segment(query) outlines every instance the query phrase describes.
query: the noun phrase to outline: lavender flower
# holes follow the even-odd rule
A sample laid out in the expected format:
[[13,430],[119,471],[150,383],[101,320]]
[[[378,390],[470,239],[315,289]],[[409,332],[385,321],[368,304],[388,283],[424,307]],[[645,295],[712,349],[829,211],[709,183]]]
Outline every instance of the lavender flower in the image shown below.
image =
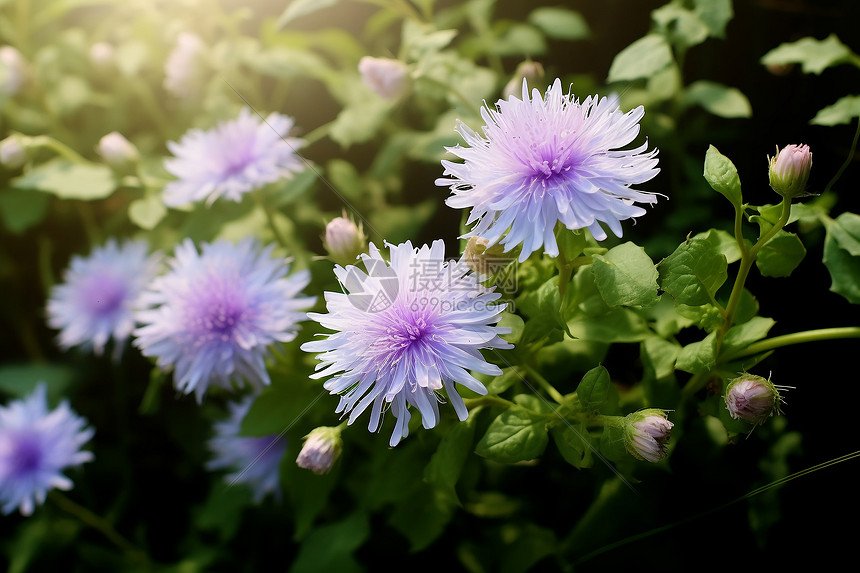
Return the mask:
[[643,215],[646,211],[633,203],[656,203],[656,194],[635,190],[630,186],[648,181],[658,173],[655,149],[646,153],[647,143],[633,149],[621,149],[636,138],[644,111],[641,106],[625,114],[617,107],[617,100],[590,96],[582,103],[563,93],[560,80],[556,79],[543,98],[535,88],[530,100],[527,85],[523,81],[522,100],[513,97],[497,102],[495,110],[481,108],[484,138],[459,121],[457,129],[470,148],[457,146],[446,149],[466,162],[461,164],[442,160],[445,178],[436,179],[436,185],[450,187],[453,194],[445,202],[453,208],[471,208],[467,224],[477,223],[464,237],[479,236],[505,245],[505,253],[522,243],[520,262],[542,246],[549,256],[558,256],[558,247],[554,234],[557,221],[572,230],[587,227],[598,241],[607,237],[600,223],[605,223],[616,236],[622,236],[621,220]]
[[437,391],[444,389],[460,420],[467,419],[468,411],[456,388],[456,382],[479,394],[486,394],[486,389],[468,370],[494,375],[502,373],[498,367],[485,361],[478,349],[485,348],[512,348],[498,336],[509,329],[495,326],[505,305],[492,304],[501,296],[478,284],[476,275],[462,262],[445,262],[443,241],[437,240],[416,250],[410,242],[389,246],[390,264],[385,262],[376,246],[370,243],[369,253],[361,255],[367,274],[355,266],[335,267],[335,274],[347,293],[325,292],[328,314],[309,313],[309,317],[334,332],[324,339],[305,343],[301,349],[311,352],[321,352],[314,379],[333,375],[323,386],[333,394],[342,395],[336,411],[348,414],[350,425],[367,409],[371,410],[368,430],[375,431],[380,427],[382,414],[389,406],[397,421],[390,440],[392,447],[408,434],[409,404],[419,410],[424,428],[434,428],[439,418]]
[[282,179],[288,178],[302,169],[302,163],[295,150],[303,144],[303,140],[285,137],[293,126],[293,118],[273,112],[263,122],[247,109],[243,107],[237,119],[219,123],[213,130],[190,129],[179,142],[167,142],[168,149],[176,156],[165,160],[165,169],[178,178],[164,187],[164,201],[169,207],[205,200],[208,206],[220,197],[239,202],[245,193]]
[[260,437],[240,436],[241,422],[248,412],[254,400],[252,395],[241,402],[229,404],[230,415],[228,419],[214,424],[215,436],[209,440],[208,445],[214,456],[206,465],[207,469],[213,470],[226,469],[233,471],[224,477],[232,485],[239,483],[245,484],[252,489],[255,503],[261,501],[267,493],[272,493],[276,498],[280,498],[279,477],[279,466],[286,449],[286,440],[277,435]]
[[329,472],[342,453],[343,445],[340,427],[317,427],[308,434],[296,460],[297,465],[302,468],[310,470],[317,474],[324,474]]
[[79,465],[93,459],[93,453],[79,449],[92,438],[95,430],[86,427],[86,420],[76,415],[65,401],[52,411],[48,410],[45,385],[41,382],[31,395],[23,400],[15,401],[0,409],[0,502],[4,514],[8,514],[18,508],[23,515],[31,515],[36,505],[44,503],[47,493],[51,489],[70,490],[73,484],[71,480],[61,473],[65,468]]
[[283,260],[271,258],[272,245],[261,250],[255,239],[248,238],[235,245],[225,240],[203,245],[201,254],[189,238],[178,246],[169,272],[155,280],[142,297],[142,309],[135,316],[142,326],[134,331],[135,343],[145,356],[156,357],[160,368],[175,367],[174,381],[177,388],[186,394],[194,391],[200,402],[210,383],[229,388],[232,382],[244,380],[257,389],[270,383],[264,361],[273,345],[291,341],[299,331],[296,323],[307,316],[299,311],[313,304],[315,297],[296,298],[311,279],[307,270],[285,278],[289,267]]
[[109,339],[113,338],[115,346],[115,356],[119,356],[125,342],[134,328],[133,310],[137,300],[159,269],[159,255],[147,255],[148,245],[143,241],[128,241],[120,244],[111,238],[103,247],[95,248],[88,257],[74,256],[63,276],[64,282],[54,287],[47,305],[48,325],[59,330],[58,345],[65,350],[77,345],[100,356]]

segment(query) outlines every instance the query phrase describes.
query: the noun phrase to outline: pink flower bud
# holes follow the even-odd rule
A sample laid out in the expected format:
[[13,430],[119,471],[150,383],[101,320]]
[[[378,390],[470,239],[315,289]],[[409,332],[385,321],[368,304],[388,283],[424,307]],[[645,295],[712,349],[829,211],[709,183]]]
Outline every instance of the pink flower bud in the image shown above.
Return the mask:
[[358,69],[361,74],[363,83],[370,89],[382,98],[392,100],[397,98],[404,94],[409,88],[409,79],[407,66],[399,60],[366,56],[361,58]]
[[332,220],[326,226],[323,242],[330,259],[334,262],[341,265],[354,264],[357,256],[367,251],[367,239],[361,227],[347,217],[345,211],[343,215]]
[[786,387],[777,387],[768,380],[761,377],[745,373],[729,382],[726,391],[725,399],[727,408],[733,419],[742,419],[755,425],[763,423],[769,416],[780,413],[780,405],[782,399],[777,388],[786,389]]
[[26,148],[22,141],[22,135],[14,134],[0,141],[0,164],[11,170],[18,169],[25,163],[27,156]]
[[97,42],[90,47],[89,54],[90,63],[97,68],[104,69],[109,67],[114,63],[115,55],[115,49],[112,44],[105,42]]
[[659,409],[645,409],[628,415],[625,419],[624,432],[624,440],[627,451],[637,459],[655,463],[660,461],[668,455],[668,444],[673,423],[668,421],[666,412]]
[[27,76],[27,65],[25,60],[21,53],[14,47],[7,45],[0,47],[0,94],[4,94],[8,96],[15,96],[21,89]]
[[125,170],[129,167],[135,165],[139,158],[139,154],[137,148],[120,133],[114,131],[102,137],[99,142],[97,148],[98,152],[109,166],[118,170]]
[[520,63],[511,78],[505,86],[502,95],[503,99],[507,99],[511,96],[516,96],[520,94],[522,90],[523,80],[525,79],[529,85],[535,85],[542,79],[545,74],[543,66],[538,62],[528,60]]
[[195,34],[187,32],[182,32],[178,36],[174,47],[166,60],[164,69],[165,73],[164,88],[173,95],[180,98],[190,98],[195,92],[199,86],[204,65],[204,52],[205,46],[200,37]]
[[305,441],[296,461],[299,467],[310,470],[318,474],[328,473],[341,454],[343,445],[340,435],[341,429],[334,427],[318,427],[313,430],[305,437]]
[[792,198],[801,196],[805,193],[805,189],[812,166],[812,154],[807,145],[788,145],[781,150],[777,149],[777,153],[773,158],[769,157],[769,174],[770,186],[778,193],[784,197]]

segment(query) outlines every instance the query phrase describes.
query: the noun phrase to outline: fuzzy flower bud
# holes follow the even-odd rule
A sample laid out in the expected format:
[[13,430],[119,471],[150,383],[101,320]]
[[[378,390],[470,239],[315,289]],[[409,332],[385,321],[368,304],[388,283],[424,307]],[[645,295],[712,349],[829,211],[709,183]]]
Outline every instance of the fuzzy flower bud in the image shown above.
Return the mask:
[[495,272],[515,259],[516,254],[504,252],[504,246],[497,244],[490,247],[487,239],[480,237],[474,236],[469,238],[463,254],[463,260],[469,268],[479,274],[487,276]]
[[409,70],[403,62],[393,59],[364,56],[360,61],[358,67],[363,83],[376,94],[385,99],[394,100],[406,93],[409,88]]
[[638,459],[655,463],[660,461],[668,455],[668,443],[670,436],[670,432],[674,424],[668,420],[666,412],[659,409],[646,409],[627,415],[624,420],[624,441],[627,451],[633,456]]
[[727,408],[733,419],[742,419],[755,425],[763,423],[769,416],[781,413],[780,406],[782,399],[779,393],[779,389],[788,389],[784,387],[778,387],[765,378],[745,373],[730,381],[727,386],[725,398]]
[[311,431],[305,438],[303,446],[296,460],[297,465],[302,468],[310,470],[317,474],[327,474],[341,454],[343,446],[340,429],[336,427],[318,427]]
[[331,220],[326,226],[323,242],[330,259],[334,262],[343,266],[354,264],[359,254],[367,252],[367,238],[363,231],[361,223],[358,225],[346,216],[345,211],[342,216]]
[[807,145],[788,145],[781,150],[777,149],[776,155],[772,158],[768,155],[769,167],[769,178],[770,186],[783,197],[792,198],[803,196],[811,169],[812,163],[812,154]]
[[545,74],[543,66],[538,62],[527,60],[520,63],[509,81],[504,87],[502,96],[504,100],[517,95],[522,91],[523,78],[527,80],[529,85],[535,85],[540,83]]
[[25,60],[21,53],[14,47],[8,45],[0,47],[0,94],[11,96],[17,95],[25,81],[27,70],[27,65]]
[[21,135],[11,135],[0,142],[0,164],[8,169],[12,170],[20,168],[26,160],[27,155],[26,148],[21,139]]
[[97,150],[99,154],[110,167],[117,171],[124,172],[130,170],[137,162],[139,158],[139,154],[137,148],[122,135],[118,132],[114,131],[102,137],[98,143]]

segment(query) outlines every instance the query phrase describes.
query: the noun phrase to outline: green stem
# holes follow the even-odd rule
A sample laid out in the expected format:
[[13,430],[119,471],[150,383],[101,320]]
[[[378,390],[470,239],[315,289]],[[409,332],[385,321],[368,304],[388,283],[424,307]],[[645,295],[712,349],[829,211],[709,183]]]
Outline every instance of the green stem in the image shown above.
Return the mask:
[[36,146],[50,149],[66,159],[79,164],[88,164],[92,163],[77,152],[60,141],[49,136],[42,135],[32,137],[30,141],[30,146]]
[[855,151],[858,143],[858,139],[860,139],[860,118],[858,118],[857,127],[851,147],[845,161],[831,180],[830,180],[822,193],[827,193],[841,176],[853,160]]
[[560,404],[564,401],[563,395],[533,367],[527,364],[522,364],[523,367],[529,376],[555,401]]
[[52,490],[48,496],[55,504],[63,510],[73,515],[83,523],[99,531],[112,543],[120,549],[130,558],[136,561],[143,562],[149,565],[149,559],[145,552],[127,540],[115,530],[111,524],[88,509],[78,504],[56,490]]
[[860,327],[835,327],[837,328],[817,329],[793,333],[759,341],[742,350],[729,354],[723,358],[723,361],[731,360],[757,354],[790,345],[810,342],[848,338],[860,338]]
[[479,398],[468,398],[463,400],[468,410],[472,410],[481,406],[493,406],[497,407],[508,408],[516,405],[516,404],[498,396],[492,395],[487,395]]
[[301,138],[305,142],[305,146],[309,146],[328,135],[332,125],[332,122],[328,122],[318,127],[310,132],[305,136]]

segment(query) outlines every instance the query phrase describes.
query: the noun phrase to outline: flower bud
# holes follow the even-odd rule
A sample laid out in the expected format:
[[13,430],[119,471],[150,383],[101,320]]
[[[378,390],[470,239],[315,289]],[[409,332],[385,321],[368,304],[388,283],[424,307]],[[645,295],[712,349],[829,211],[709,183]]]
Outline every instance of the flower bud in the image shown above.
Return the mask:
[[503,99],[507,99],[511,96],[519,95],[522,91],[523,81],[525,78],[529,85],[535,85],[545,74],[543,67],[539,62],[529,60],[520,63],[509,81],[504,87],[502,95]]
[[102,137],[98,143],[97,150],[104,160],[110,167],[119,172],[126,172],[131,170],[136,164],[139,158],[139,154],[137,148],[120,133],[114,131]]
[[670,432],[674,424],[668,420],[666,412],[659,409],[646,409],[632,413],[625,417],[624,424],[624,441],[627,451],[633,456],[638,459],[655,463],[660,461],[668,455],[668,443],[670,436]]
[[725,398],[727,408],[733,419],[742,419],[755,425],[761,424],[771,415],[780,414],[780,404],[782,400],[778,389],[788,389],[784,387],[778,387],[762,377],[745,373],[730,381],[727,386]]
[[97,68],[103,69],[107,68],[113,64],[115,56],[115,49],[112,44],[105,42],[97,42],[90,47],[89,54],[90,63]]
[[23,143],[20,135],[14,134],[0,141],[0,164],[8,169],[12,170],[20,168],[26,160],[27,156],[26,146]]
[[406,65],[399,60],[366,56],[361,58],[358,67],[363,83],[376,94],[385,99],[393,100],[405,94],[409,87],[409,71]]
[[812,164],[812,154],[807,145],[788,145],[781,150],[777,149],[776,155],[772,158],[768,156],[769,166],[769,176],[770,186],[778,193],[784,197],[793,198],[804,195]]
[[27,65],[25,59],[17,49],[7,45],[0,47],[0,93],[9,96],[14,96],[20,91],[26,78],[27,70]]
[[488,276],[514,260],[516,255],[509,254],[504,253],[504,246],[497,244],[489,248],[489,242],[486,238],[472,236],[468,241],[463,254],[463,260],[470,269],[482,275]]
[[310,470],[317,474],[327,474],[341,454],[343,446],[340,427],[318,427],[313,430],[305,437],[303,446],[296,460],[297,465],[302,468]]
[[164,69],[165,73],[164,88],[173,95],[180,98],[190,98],[195,94],[200,83],[204,65],[204,52],[205,46],[200,37],[195,34],[187,32],[182,32],[178,36],[174,47],[166,60]]
[[355,262],[356,258],[367,250],[367,238],[363,231],[361,224],[358,225],[346,216],[344,211],[343,216],[333,219],[326,225],[325,234],[323,241],[324,247],[328,253],[331,260],[336,263],[344,266]]

